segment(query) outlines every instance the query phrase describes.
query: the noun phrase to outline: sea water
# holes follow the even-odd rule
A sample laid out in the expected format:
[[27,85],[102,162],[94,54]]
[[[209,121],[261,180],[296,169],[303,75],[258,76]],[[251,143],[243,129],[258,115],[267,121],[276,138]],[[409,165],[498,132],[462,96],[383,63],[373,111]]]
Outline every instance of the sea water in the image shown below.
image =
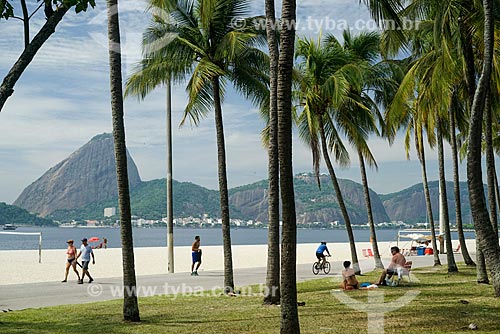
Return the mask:
[[[14,232],[42,232],[42,249],[65,249],[67,239],[73,239],[77,248],[81,243],[81,239],[95,237],[108,240],[108,248],[120,247],[120,228],[92,228],[20,227]],[[196,235],[200,235],[202,245],[222,245],[222,233],[220,228],[174,228],[174,246],[190,246]],[[323,240],[330,243],[339,242],[348,242],[347,231],[338,229],[297,229],[297,243],[318,243]],[[133,228],[133,235],[134,247],[166,247],[167,233],[167,228]],[[267,244],[268,229],[252,228],[231,228],[231,244],[236,245],[252,245]],[[0,234],[0,250],[38,249],[38,243],[39,237],[35,235],[22,235]],[[377,233],[377,241],[397,241],[398,229],[379,229]],[[354,229],[355,242],[370,242],[370,231],[365,229]],[[474,233],[467,232],[465,238],[475,238]],[[452,233],[452,239],[458,239],[456,233]],[[90,245],[99,245],[98,241]]]

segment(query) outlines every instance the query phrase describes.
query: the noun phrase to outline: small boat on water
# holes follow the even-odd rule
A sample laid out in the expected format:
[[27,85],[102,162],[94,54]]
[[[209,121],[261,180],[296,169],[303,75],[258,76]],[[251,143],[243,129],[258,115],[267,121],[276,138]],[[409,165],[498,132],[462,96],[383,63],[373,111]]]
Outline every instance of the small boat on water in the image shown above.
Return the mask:
[[3,230],[16,230],[17,228],[17,226],[10,224],[6,224],[4,225],[3,226]]

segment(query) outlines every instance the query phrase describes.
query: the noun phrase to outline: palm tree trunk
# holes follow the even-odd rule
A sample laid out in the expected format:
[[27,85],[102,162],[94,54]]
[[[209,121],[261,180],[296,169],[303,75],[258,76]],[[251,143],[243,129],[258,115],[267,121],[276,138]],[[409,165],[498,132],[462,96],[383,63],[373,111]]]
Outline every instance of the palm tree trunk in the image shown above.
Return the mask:
[[483,253],[491,274],[495,296],[500,297],[500,247],[498,241],[498,235],[494,235],[494,230],[490,220],[484,197],[484,190],[482,180],[481,151],[481,142],[483,113],[486,95],[489,91],[489,84],[491,75],[493,56],[494,35],[493,0],[483,0],[484,20],[484,55],[482,72],[477,85],[471,110],[470,122],[468,140],[469,143],[467,155],[467,172],[470,202],[471,209],[478,242],[479,248]]
[[296,0],[283,0],[280,37],[280,48],[278,64],[277,98],[278,114],[278,139],[280,183],[282,206],[282,224],[281,283],[280,287],[281,297],[281,305],[280,334],[299,334],[300,330],[297,306],[296,265],[296,247],[297,239],[293,176],[292,151],[292,74],[294,55],[295,30],[292,24],[296,22]]
[[129,188],[127,165],[127,151],[125,141],[125,132],[123,116],[123,95],[122,88],[120,40],[118,9],[117,0],[107,0],[108,31],[109,49],[110,77],[111,103],[112,113],[114,144],[120,215],[123,272],[123,289],[124,297],[123,314],[124,320],[136,322],[140,321],[136,290],[136,281],[134,259]]
[[462,219],[461,206],[460,188],[459,177],[458,154],[457,144],[456,139],[456,129],[455,114],[453,110],[450,113],[450,128],[453,168],[454,188],[455,204],[456,222],[461,252],[465,263],[468,266],[475,266],[474,262],[470,256],[466,245]]
[[490,284],[489,279],[488,277],[486,264],[484,255],[479,246],[479,241],[476,237],[476,264],[477,262],[476,271],[476,280],[478,284]]
[[367,209],[368,220],[370,231],[370,238],[372,246],[375,263],[376,268],[379,268],[383,269],[384,267],[380,257],[377,240],[375,226],[373,216],[370,196],[364,160],[363,156],[360,150],[358,150],[358,158],[359,156],[361,174],[364,191],[364,195]]
[[40,30],[25,48],[20,56],[3,80],[3,81],[0,87],[0,111],[1,111],[6,101],[14,92],[14,86],[42,46],[55,31],[55,29],[69,9],[69,7],[62,5],[47,19]]
[[168,273],[174,273],[174,250],[173,219],[173,181],[172,158],[172,142],[171,101],[171,81],[169,77],[166,84],[167,85],[166,94],[166,124],[167,134],[166,138],[167,144],[167,211],[167,235],[168,257]]
[[233,292],[234,288],[232,256],[230,229],[230,224],[229,205],[226,166],[225,141],[224,136],[222,110],[220,96],[220,86],[219,77],[214,77],[213,81],[214,95],[215,115],[218,157],[218,175],[219,181],[220,203],[222,223],[223,250],[224,252],[224,289],[225,293]]
[[498,235],[497,210],[496,202],[495,181],[495,162],[493,146],[492,129],[492,110],[490,101],[490,94],[486,94],[484,114],[485,121],[484,128],[486,147],[486,159],[487,177],[488,197],[488,201],[490,216],[490,220],[492,224],[495,234]]
[[427,211],[427,215],[429,220],[431,232],[434,262],[434,266],[440,266],[441,264],[439,257],[438,249],[436,239],[435,226],[434,222],[430,195],[427,178],[425,152],[424,148],[423,143],[422,133],[420,133],[415,140],[417,141],[417,149],[419,152],[419,159],[421,163],[422,171],[422,176],[424,191],[425,198]]
[[321,143],[323,156],[328,169],[337,198],[345,223],[350,245],[351,255],[354,270],[357,275],[360,275],[361,273],[355,245],[355,241],[351,223],[342,195],[341,190],[336,177],[334,169],[329,156],[327,145],[327,141],[326,136],[324,130],[324,124],[322,119],[320,115],[319,122],[319,127],[321,139]]
[[278,57],[279,56],[277,39],[275,27],[275,13],[274,0],[265,0],[266,12],[266,24],[270,63],[270,94],[269,117],[268,173],[268,255],[267,264],[266,287],[264,298],[264,304],[280,304],[280,248],[279,241],[280,237],[279,216],[279,168],[278,145],[278,122],[277,89]]
[[439,182],[441,190],[441,194],[444,205],[442,206],[444,223],[445,231],[445,240],[448,272],[458,272],[458,268],[455,261],[454,256],[451,237],[447,199],[446,179],[445,175],[444,166],[444,152],[442,130],[442,121],[439,115],[437,121],[437,133],[438,149],[439,171]]
[[[497,208],[500,208],[500,196],[498,186],[498,179],[496,173],[496,165],[493,175],[494,173],[495,187],[495,195],[497,203]],[[498,223],[497,225],[497,232],[498,230]]]

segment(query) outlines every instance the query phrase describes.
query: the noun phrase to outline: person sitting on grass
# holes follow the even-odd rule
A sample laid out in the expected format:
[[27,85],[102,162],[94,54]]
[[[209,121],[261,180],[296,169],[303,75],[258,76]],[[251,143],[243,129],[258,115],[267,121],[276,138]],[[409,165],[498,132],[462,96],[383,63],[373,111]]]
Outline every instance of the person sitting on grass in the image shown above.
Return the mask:
[[383,271],[379,280],[376,284],[376,285],[380,285],[385,286],[387,285],[386,278],[386,276],[389,280],[394,274],[397,274],[397,269],[399,268],[403,268],[406,262],[406,260],[404,256],[400,253],[400,249],[396,246],[392,246],[394,247],[391,247],[391,251],[392,257],[391,262],[387,268]]
[[351,262],[345,260],[343,264],[344,268],[342,272],[343,281],[341,285],[342,289],[347,290],[359,289],[359,283],[355,275],[355,272],[353,268],[350,268]]

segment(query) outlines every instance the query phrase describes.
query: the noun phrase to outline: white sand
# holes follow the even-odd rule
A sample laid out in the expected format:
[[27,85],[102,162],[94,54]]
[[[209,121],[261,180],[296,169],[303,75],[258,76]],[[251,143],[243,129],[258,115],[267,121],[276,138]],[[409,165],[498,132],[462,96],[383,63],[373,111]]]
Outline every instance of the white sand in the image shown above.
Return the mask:
[[[64,271],[66,259],[65,249],[59,250],[42,250],[42,263],[38,263],[38,250],[24,250],[0,251],[0,285],[54,281],[58,281],[64,278]],[[134,249],[136,276],[163,274],[167,274],[167,247],[142,247]],[[122,276],[121,248],[117,248],[95,249],[96,264],[90,266],[90,272],[96,278],[117,277]],[[267,245],[238,245],[232,247],[234,269],[262,267],[266,267],[267,257]],[[203,254],[200,271],[211,270],[223,270],[223,253],[222,246],[202,246]],[[191,246],[175,247],[175,272],[189,272],[191,263]],[[305,264],[312,263],[316,260],[314,254],[318,244],[298,244],[297,249],[297,264]],[[348,243],[332,243],[328,244],[332,257],[331,261],[342,261],[350,259],[350,249]],[[379,249],[383,258],[390,257],[389,248],[397,243],[394,242],[379,242]],[[362,250],[371,247],[369,242],[357,242],[356,247],[359,260],[365,259]],[[475,240],[468,240],[467,244],[470,251],[475,251]],[[399,248],[406,248],[410,247],[410,242],[401,242]],[[69,280],[76,280],[76,274],[70,269]],[[453,247],[457,248],[458,242],[453,240]]]

